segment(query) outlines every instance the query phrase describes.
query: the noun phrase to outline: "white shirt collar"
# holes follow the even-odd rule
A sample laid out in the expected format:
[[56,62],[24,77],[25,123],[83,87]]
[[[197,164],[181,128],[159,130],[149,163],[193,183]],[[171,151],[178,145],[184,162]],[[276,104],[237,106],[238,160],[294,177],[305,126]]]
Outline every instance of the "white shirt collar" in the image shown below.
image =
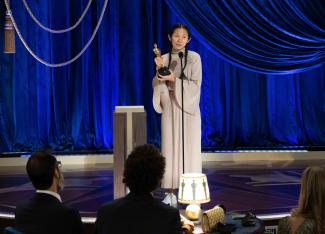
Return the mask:
[[61,203],[62,202],[61,197],[59,194],[48,190],[36,190],[37,193],[43,193],[51,195],[58,199]]

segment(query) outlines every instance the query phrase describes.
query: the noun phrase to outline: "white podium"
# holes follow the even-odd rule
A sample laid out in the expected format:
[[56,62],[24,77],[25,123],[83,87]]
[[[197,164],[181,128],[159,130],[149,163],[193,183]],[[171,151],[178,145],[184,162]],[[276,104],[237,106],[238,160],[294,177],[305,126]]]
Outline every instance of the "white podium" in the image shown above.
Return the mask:
[[143,106],[116,106],[114,114],[114,171],[113,175],[114,177],[114,199],[122,197],[126,195],[127,191],[125,186],[122,181],[123,177],[124,165],[126,159],[128,155],[136,146],[146,144],[147,142],[147,134],[146,113]]

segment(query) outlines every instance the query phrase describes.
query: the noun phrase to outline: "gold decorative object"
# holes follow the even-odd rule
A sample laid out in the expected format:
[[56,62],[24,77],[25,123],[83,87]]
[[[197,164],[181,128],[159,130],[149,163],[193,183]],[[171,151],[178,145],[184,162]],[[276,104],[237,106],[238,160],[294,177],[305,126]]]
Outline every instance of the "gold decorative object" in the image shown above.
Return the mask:
[[[14,28],[13,23],[11,20],[10,15],[11,13],[8,11],[6,11],[4,29],[4,53],[12,54],[15,53],[16,50],[15,45],[15,32]],[[8,0],[8,4],[9,6],[9,2]]]
[[[168,67],[162,65],[158,65],[157,67],[157,71],[159,75],[164,76],[170,75],[171,73],[168,68]],[[161,52],[156,43],[154,45],[153,51],[156,57],[161,57]]]
[[202,220],[202,230],[205,232],[203,233],[208,233],[219,223],[220,223],[224,224],[225,220],[225,213],[223,209],[219,206],[215,206],[215,207],[211,209],[204,212],[203,211]]

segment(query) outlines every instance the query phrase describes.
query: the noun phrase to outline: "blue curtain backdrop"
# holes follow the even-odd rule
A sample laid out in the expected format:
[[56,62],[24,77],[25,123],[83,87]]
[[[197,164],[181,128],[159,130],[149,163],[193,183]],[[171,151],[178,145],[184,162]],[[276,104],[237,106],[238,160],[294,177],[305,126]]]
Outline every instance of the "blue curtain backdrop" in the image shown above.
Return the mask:
[[[246,147],[319,146],[325,146],[325,35],[325,4],[320,1],[265,1],[233,1],[109,0],[108,8],[99,31],[92,44],[82,57],[71,65],[63,68],[50,69],[39,63],[29,54],[16,36],[16,55],[0,54],[0,151],[30,151],[42,147],[49,147],[58,151],[91,150],[112,150],[113,110],[116,105],[144,105],[148,115],[148,142],[160,145],[160,118],[153,110],[151,102],[152,93],[151,82],[154,72],[152,47],[155,41],[164,52],[168,49],[167,32],[174,23],[185,22],[194,31],[190,47],[201,55],[203,66],[203,79],[201,101],[202,125],[202,145],[204,149]],[[90,37],[99,16],[103,0],[95,0],[81,25],[75,31],[61,35],[48,34],[39,28],[28,15],[20,0],[11,0],[14,15],[23,35],[36,53],[46,60],[57,63],[70,58],[80,51]],[[37,1],[27,0],[32,10],[41,22],[55,29],[68,27],[78,19],[89,0],[71,1]],[[1,0],[1,11],[0,28],[3,28],[5,7]],[[0,30],[0,51],[3,51],[3,30]]]
[[225,0],[216,1],[198,0],[194,1],[174,0],[166,0],[172,9],[179,14],[181,18],[195,29],[198,33],[199,37],[211,47],[211,49],[234,64],[255,71],[274,74],[284,74],[300,72],[320,65],[325,63],[325,2],[322,0],[314,0],[310,1],[302,0],[237,0],[233,1]]

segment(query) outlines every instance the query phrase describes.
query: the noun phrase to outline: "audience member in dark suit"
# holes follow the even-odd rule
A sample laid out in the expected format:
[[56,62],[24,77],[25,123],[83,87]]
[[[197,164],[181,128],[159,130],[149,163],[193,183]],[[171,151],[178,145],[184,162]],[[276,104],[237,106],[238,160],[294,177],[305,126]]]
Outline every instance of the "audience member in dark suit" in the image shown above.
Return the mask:
[[80,215],[77,211],[62,204],[61,198],[58,192],[63,186],[63,176],[60,170],[60,164],[50,152],[44,151],[37,151],[28,160],[26,168],[29,177],[36,190],[36,193],[32,199],[23,205],[17,206],[15,216],[16,228],[20,231],[29,234],[78,234],[82,233],[82,224]]
[[290,217],[286,217],[280,220],[278,230],[278,234],[289,234],[293,233],[298,234],[325,234],[325,167],[321,166],[313,166],[305,169],[302,177],[300,193],[299,198],[299,202],[298,207],[292,210]]
[[164,174],[165,166],[165,160],[156,147],[152,145],[143,145],[135,148],[128,157],[125,164],[123,181],[130,190],[130,193],[124,197],[113,201],[100,208],[97,214],[96,227],[96,234],[177,234],[182,233],[181,228],[180,214],[178,210],[159,201],[155,200],[151,194],[159,185]]

